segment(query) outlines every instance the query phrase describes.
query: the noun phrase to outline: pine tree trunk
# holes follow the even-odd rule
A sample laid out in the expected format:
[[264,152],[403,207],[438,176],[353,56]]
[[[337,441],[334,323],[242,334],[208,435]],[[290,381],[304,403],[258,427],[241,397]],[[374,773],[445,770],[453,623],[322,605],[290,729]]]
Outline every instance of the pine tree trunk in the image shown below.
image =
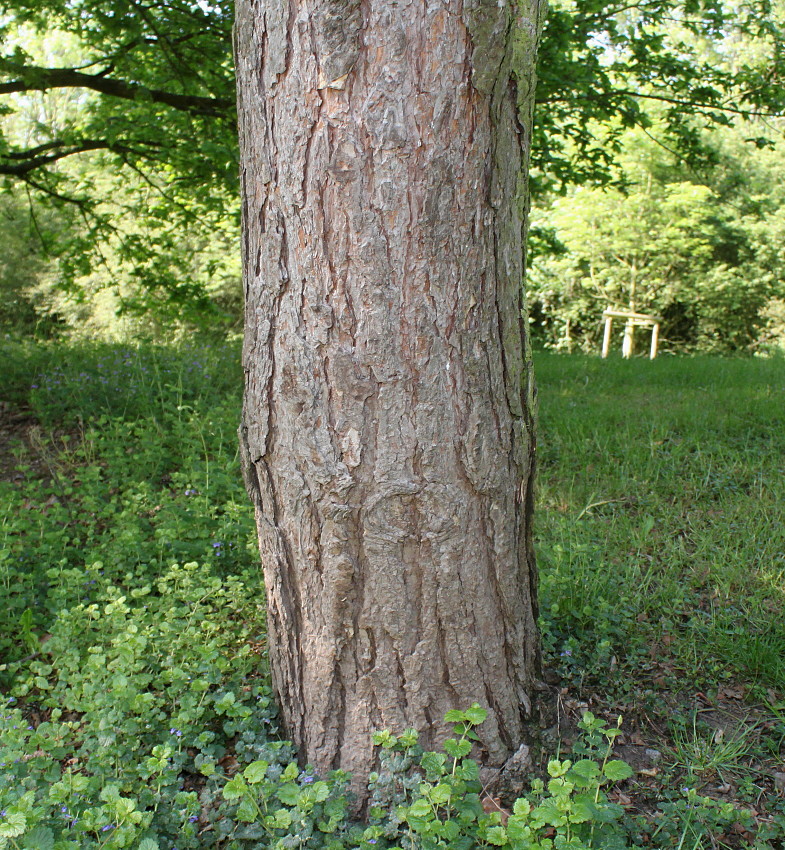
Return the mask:
[[523,741],[538,664],[535,567],[531,544],[534,394],[522,292],[526,175],[534,82],[533,66],[543,10],[542,1],[378,0],[238,0],[236,34],[242,164],[246,322],[244,358],[246,385],[241,441],[246,481],[255,506],[267,593],[270,664],[287,731],[305,760],[322,770],[341,767],[364,779],[373,764],[372,731],[417,728],[426,748],[440,743],[445,711],[478,702],[491,710],[480,731],[483,762],[498,765]]

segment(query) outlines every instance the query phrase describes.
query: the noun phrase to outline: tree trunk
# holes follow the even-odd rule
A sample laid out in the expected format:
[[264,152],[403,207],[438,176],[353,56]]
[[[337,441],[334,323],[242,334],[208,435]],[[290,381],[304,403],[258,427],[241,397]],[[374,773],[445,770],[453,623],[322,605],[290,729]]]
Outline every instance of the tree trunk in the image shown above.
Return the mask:
[[478,702],[491,710],[480,731],[483,763],[500,765],[522,741],[538,665],[535,567],[531,544],[534,394],[522,290],[527,160],[534,89],[534,62],[544,4],[539,0],[426,0],[420,4],[405,0],[238,0],[235,31],[241,132],[246,320],[244,359],[246,386],[241,441],[247,486],[254,502],[267,592],[270,666],[287,731],[305,760],[321,770],[342,767],[363,782],[375,759],[370,737],[375,729],[417,728],[424,746],[436,746],[444,736],[443,713]]

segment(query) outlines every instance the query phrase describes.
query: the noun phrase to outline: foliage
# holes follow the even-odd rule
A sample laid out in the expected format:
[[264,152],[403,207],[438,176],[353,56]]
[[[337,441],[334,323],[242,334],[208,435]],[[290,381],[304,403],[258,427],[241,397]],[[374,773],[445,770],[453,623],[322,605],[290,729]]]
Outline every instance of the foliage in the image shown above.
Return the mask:
[[[131,2],[107,15],[104,3],[20,4],[4,22],[6,59],[0,58],[0,93],[5,93],[10,113],[3,118],[4,142],[0,143],[0,173],[6,173],[6,189],[15,204],[28,203],[43,225],[36,230],[45,252],[58,259],[52,274],[36,286],[27,283],[39,314],[64,318],[67,324],[84,327],[84,316],[94,317],[93,300],[104,290],[112,291],[102,309],[151,316],[165,327],[204,318],[215,324],[227,321],[226,310],[238,315],[239,273],[237,170],[233,85],[228,36],[231,20],[216,8],[206,12],[188,2],[147,8]],[[115,73],[134,81],[131,99],[107,86]],[[44,226],[53,209],[69,221],[68,229]],[[49,79],[65,72],[78,74],[79,80]],[[170,97],[156,101],[156,86],[163,86]]]
[[[9,47],[0,60],[0,69],[5,79],[0,92],[5,94],[80,88],[102,95],[81,100],[82,108],[54,126],[40,126],[27,152],[9,144],[4,150],[5,173],[29,182],[43,191],[58,192],[62,183],[55,171],[40,169],[78,151],[107,150],[116,165],[136,170],[162,166],[187,179],[191,188],[208,183],[236,180],[236,145],[233,131],[234,103],[231,64],[232,6],[225,4],[195,4],[186,0],[142,5],[128,0],[116,0],[110,6],[97,0],[15,0],[7,9],[2,25]],[[80,55],[72,68],[45,68],[29,45],[31,33],[51,31],[73,34],[78,41]],[[24,40],[12,38],[22,25]]]
[[[693,788],[684,787],[678,794],[670,793],[660,805],[655,818],[656,825],[651,837],[662,845],[678,847],[701,847],[712,840],[712,836],[733,832],[734,826],[737,831],[752,828],[754,829],[753,818],[749,810],[740,809],[730,803],[721,803],[714,799],[701,795]],[[768,846],[762,843],[755,846]]]
[[[553,759],[547,763],[548,784],[534,778],[529,796],[515,801],[512,814],[499,810],[485,813],[479,797],[482,791],[477,764],[467,757],[476,738],[473,728],[485,719],[487,712],[476,704],[466,711],[449,711],[446,719],[455,724],[455,737],[445,740],[444,753],[422,752],[413,729],[397,737],[385,731],[373,739],[382,747],[382,771],[371,776],[372,797],[370,815],[372,836],[395,841],[404,850],[447,848],[463,849],[502,846],[524,850],[550,850],[553,846],[581,850],[592,847],[619,848],[627,846],[618,822],[623,810],[608,801],[604,789],[609,785],[629,778],[633,773],[626,763],[609,758],[618,730],[607,730],[604,723],[587,714],[584,721],[606,738],[607,745],[599,763],[587,758],[576,761]],[[420,765],[424,778],[410,772],[413,765]]]
[[41,241],[41,229],[52,230],[71,225],[67,213],[57,211],[34,209],[26,199],[8,194],[0,208],[0,224],[3,234],[3,251],[0,255],[0,327],[5,332],[20,336],[51,335],[57,324],[57,317],[46,317],[41,315],[31,291],[32,286],[37,282],[46,280],[51,271],[52,263]]
[[[129,589],[107,581],[100,561],[81,572],[59,570],[60,611],[44,650],[15,681],[14,693],[26,699],[26,715],[7,705],[2,726],[4,764],[0,774],[0,805],[9,819],[15,813],[20,819],[20,831],[6,837],[25,836],[23,846],[40,847],[41,835],[64,842],[63,847],[127,847],[142,841],[176,837],[182,847],[196,847],[196,824],[209,797],[187,790],[183,778],[226,755],[229,745],[239,758],[255,757],[264,748],[274,713],[267,687],[251,679],[256,663],[246,639],[259,616],[255,594],[239,578],[220,580],[207,565],[171,566],[155,584]],[[245,619],[246,623],[227,630],[231,618]],[[29,721],[32,707],[40,720],[34,725]]]
[[785,629],[776,612],[782,600],[785,541],[776,506],[785,498],[782,477],[771,472],[781,466],[785,436],[785,361],[779,358],[749,360],[703,357],[629,361],[539,353],[536,362],[541,403],[539,554],[543,635],[546,657],[582,695],[602,684],[603,691],[645,692],[656,702],[658,691],[686,675],[699,688],[718,689],[724,680],[740,677],[760,693],[785,687],[780,659],[785,648]]
[[2,513],[0,578],[5,586],[5,604],[0,607],[0,649],[10,653],[17,620],[29,611],[35,630],[60,610],[75,582],[79,592],[72,599],[90,605],[99,589],[130,580],[151,583],[173,561],[208,560],[224,575],[252,562],[246,547],[253,534],[253,524],[238,486],[234,433],[239,404],[236,352],[206,342],[198,347],[175,350],[94,345],[71,348],[69,359],[52,361],[57,349],[5,343],[2,351],[10,367],[3,374],[4,398],[20,397],[22,382],[40,422],[67,427],[53,448],[42,442],[40,429],[32,431],[46,473],[44,478],[19,458],[15,483],[0,482]]
[[[204,731],[194,739],[192,730],[169,728],[169,742],[152,746],[149,756],[134,764],[144,747],[106,771],[94,760],[62,772],[57,760],[84,726],[65,720],[59,707],[52,710],[49,721],[27,728],[13,697],[8,700],[0,729],[6,758],[18,757],[0,775],[0,847],[119,848],[135,845],[155,850],[166,836],[176,837],[180,847],[221,846],[236,850],[262,840],[273,850],[295,847],[334,850],[351,847],[420,850],[508,847],[512,850],[541,850],[627,847],[618,822],[622,808],[608,802],[604,789],[633,775],[623,761],[608,759],[615,731],[586,715],[606,736],[609,744],[601,764],[590,759],[549,761],[547,791],[542,779],[533,779],[531,795],[518,800],[504,823],[500,812],[485,813],[481,804],[478,765],[468,756],[474,727],[484,720],[487,712],[478,705],[448,713],[458,736],[445,741],[445,753],[423,752],[412,729],[398,737],[385,730],[374,737],[382,749],[382,770],[369,779],[376,793],[366,826],[349,820],[346,775],[334,771],[324,780],[286,760],[291,750],[281,742],[269,741],[252,724],[252,709],[237,705],[232,691],[212,696],[208,682],[201,681],[199,706],[205,705],[199,720],[225,715],[224,734],[240,732],[263,755],[229,777],[209,755],[216,734]],[[194,768],[207,780],[199,795],[178,788],[178,775]],[[378,791],[395,785],[408,789],[381,805]],[[102,749],[112,754],[118,740],[104,731]],[[214,835],[200,841],[196,824],[212,824]],[[123,776],[122,763],[134,766],[130,776]],[[135,644],[144,631],[131,635]]]

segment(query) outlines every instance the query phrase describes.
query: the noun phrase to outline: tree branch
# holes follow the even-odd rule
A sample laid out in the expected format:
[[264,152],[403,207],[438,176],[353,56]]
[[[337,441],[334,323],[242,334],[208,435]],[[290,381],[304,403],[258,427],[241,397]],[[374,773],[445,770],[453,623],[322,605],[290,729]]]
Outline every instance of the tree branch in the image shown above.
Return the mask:
[[131,153],[148,158],[154,158],[150,153],[135,150],[127,145],[116,143],[110,143],[105,140],[95,139],[85,139],[69,142],[59,140],[54,140],[23,151],[11,151],[0,155],[0,175],[23,178],[31,172],[57,161],[76,154],[99,150],[109,150],[119,154],[127,154]]
[[[110,145],[106,141],[92,140],[86,140],[75,146],[61,147],[61,143],[54,142],[42,145],[29,151],[6,153],[0,160],[0,175],[10,176],[20,178],[37,169],[74,154],[103,149],[109,149]],[[12,165],[7,160],[20,160]],[[43,153],[48,150],[52,150],[52,153]],[[34,155],[40,153],[44,155]]]
[[652,100],[698,110],[722,112],[739,115],[745,117],[782,117],[780,112],[762,112],[753,107],[747,108],[734,107],[729,105],[690,100],[661,94],[645,93],[638,91],[619,89],[613,89],[608,91],[592,94],[582,90],[578,96],[568,92],[552,97],[545,97],[536,101],[538,105],[563,103],[568,104],[578,99],[602,102],[621,97]]
[[[111,78],[99,75],[85,74],[70,68],[48,68],[33,66],[26,66],[22,68],[15,68],[16,73],[23,73],[23,78],[0,84],[0,94],[39,90],[43,91],[55,88],[87,88],[109,96],[123,99],[143,101],[148,100],[166,105],[180,111],[207,116],[221,116],[234,108],[234,101],[230,99],[178,94],[155,89],[149,89],[139,84]],[[0,67],[4,64],[8,67],[10,63],[0,61]]]

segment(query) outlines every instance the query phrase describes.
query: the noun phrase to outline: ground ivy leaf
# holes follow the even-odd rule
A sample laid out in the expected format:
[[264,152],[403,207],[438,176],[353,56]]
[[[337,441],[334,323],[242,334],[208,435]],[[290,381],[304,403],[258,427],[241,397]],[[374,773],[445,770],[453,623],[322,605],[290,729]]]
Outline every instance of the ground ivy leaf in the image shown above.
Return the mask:
[[623,780],[629,778],[633,775],[633,770],[626,762],[619,760],[611,760],[604,765],[603,774],[610,780],[614,782]]

